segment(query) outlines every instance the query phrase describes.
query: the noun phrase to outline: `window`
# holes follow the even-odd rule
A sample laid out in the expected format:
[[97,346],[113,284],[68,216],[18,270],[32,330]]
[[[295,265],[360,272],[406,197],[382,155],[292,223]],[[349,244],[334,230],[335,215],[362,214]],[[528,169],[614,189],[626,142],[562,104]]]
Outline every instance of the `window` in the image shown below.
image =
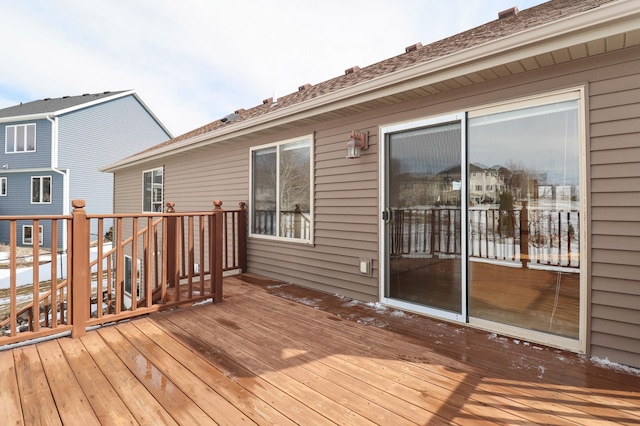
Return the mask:
[[309,242],[312,238],[313,220],[311,159],[312,155],[312,136],[289,140],[270,145],[253,148],[251,153],[251,236],[265,236]]
[[7,194],[7,177],[0,177],[0,196],[6,196]]
[[163,168],[158,168],[153,170],[143,171],[143,212],[163,212]]
[[[23,225],[22,242],[23,245],[32,245],[33,243],[33,226],[31,225]],[[39,245],[43,245],[43,227],[39,225]]]
[[51,176],[41,176],[37,177],[31,177],[31,203],[35,204],[44,203],[42,204],[51,203]]
[[[124,255],[124,291],[127,296],[132,297],[132,285],[134,281],[133,264],[132,256]],[[136,259],[136,272],[135,276],[136,288],[136,300],[140,300],[144,296],[143,291],[144,293],[143,283],[141,278],[142,276],[142,264],[140,259]]]
[[6,136],[5,153],[35,152],[36,148],[36,124],[24,124],[18,125],[6,126]]

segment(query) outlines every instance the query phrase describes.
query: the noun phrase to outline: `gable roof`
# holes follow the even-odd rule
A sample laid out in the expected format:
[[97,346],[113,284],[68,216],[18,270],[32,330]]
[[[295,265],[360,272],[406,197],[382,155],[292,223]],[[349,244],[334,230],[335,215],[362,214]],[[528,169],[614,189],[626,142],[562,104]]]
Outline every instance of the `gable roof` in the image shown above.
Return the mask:
[[[609,50],[640,44],[640,11],[637,0],[552,0],[547,2],[424,46],[419,43],[406,48],[404,53],[362,68],[354,67],[345,70],[345,74],[315,85],[303,84],[298,91],[274,100],[270,97],[254,108],[237,110],[232,120],[219,119],[127,158],[103,170],[110,171],[141,161],[201,144],[218,142],[296,120],[301,120],[378,98],[403,93],[413,87],[433,93],[458,87],[476,82],[497,77],[500,72],[507,74],[526,71],[526,64],[514,64],[512,69],[500,70],[487,77],[481,74],[490,67],[502,66],[509,61],[514,62],[583,44],[630,31],[635,37],[628,37],[628,41],[611,46]],[[564,52],[553,63],[576,59],[603,52],[594,48],[585,54]],[[447,81],[455,77],[458,81]],[[428,86],[430,81],[436,84]],[[455,73],[447,71],[455,69]]]
[[134,96],[137,100],[165,132],[168,136],[173,137],[171,132],[158,118],[134,90],[126,90],[122,91],[107,91],[95,94],[85,94],[74,96],[65,96],[58,98],[46,98],[9,107],[0,109],[0,122],[21,121],[31,120],[62,115],[98,104],[129,96]]
[[48,98],[20,104],[15,106],[0,109],[0,118],[14,117],[19,116],[32,115],[48,113],[53,113],[82,105],[99,100],[103,100],[106,98],[112,98],[117,95],[127,92],[128,91],[120,91],[114,92],[104,91],[106,92],[95,94],[85,94],[77,96],[64,96],[60,98]]

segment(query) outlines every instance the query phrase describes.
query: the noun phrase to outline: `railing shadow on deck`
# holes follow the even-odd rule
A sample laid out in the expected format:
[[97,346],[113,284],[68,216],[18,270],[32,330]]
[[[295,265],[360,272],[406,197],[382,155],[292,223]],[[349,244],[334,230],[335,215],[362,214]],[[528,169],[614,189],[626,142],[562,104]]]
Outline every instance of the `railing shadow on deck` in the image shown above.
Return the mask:
[[[146,314],[178,305],[210,299],[216,304],[223,300],[222,278],[225,271],[246,271],[246,211],[244,202],[235,210],[222,210],[222,202],[215,200],[213,211],[176,213],[174,203],[168,203],[165,213],[105,214],[86,214],[84,200],[74,200],[72,215],[32,216],[0,216],[0,235],[9,235],[9,258],[4,273],[0,275],[0,346],[63,333],[71,333],[73,337],[82,336],[89,327]],[[19,226],[28,226],[31,231],[31,266],[20,268],[17,261],[18,249],[26,250],[18,244]],[[97,229],[98,240],[92,239],[90,229]]]

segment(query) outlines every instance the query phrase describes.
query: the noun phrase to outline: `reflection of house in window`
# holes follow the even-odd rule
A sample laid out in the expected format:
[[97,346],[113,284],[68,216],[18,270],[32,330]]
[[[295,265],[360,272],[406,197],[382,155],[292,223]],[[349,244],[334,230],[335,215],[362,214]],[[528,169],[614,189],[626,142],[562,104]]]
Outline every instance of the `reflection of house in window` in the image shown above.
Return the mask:
[[496,203],[499,199],[500,191],[505,189],[505,180],[503,175],[499,171],[494,168],[484,169],[474,164],[470,164],[470,169],[469,174],[470,178],[470,200],[473,204],[490,203]]

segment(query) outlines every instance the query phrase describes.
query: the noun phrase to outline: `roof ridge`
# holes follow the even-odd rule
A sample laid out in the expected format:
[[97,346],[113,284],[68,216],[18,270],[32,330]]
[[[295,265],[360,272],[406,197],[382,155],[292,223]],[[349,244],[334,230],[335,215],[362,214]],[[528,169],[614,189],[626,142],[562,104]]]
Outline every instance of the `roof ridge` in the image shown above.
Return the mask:
[[551,0],[535,6],[515,12],[504,17],[499,17],[500,12],[496,12],[496,19],[425,45],[417,43],[406,48],[404,52],[360,68],[356,66],[350,67],[343,74],[313,85],[307,84],[298,87],[298,91],[279,97],[277,105],[266,102],[244,110],[237,110],[239,117],[232,122],[224,122],[220,119],[213,121],[139,153],[139,154],[218,129],[224,126],[229,126],[268,112],[287,107],[379,77],[419,64],[424,63],[530,29],[613,2],[621,0],[582,0],[578,2],[574,0]]

